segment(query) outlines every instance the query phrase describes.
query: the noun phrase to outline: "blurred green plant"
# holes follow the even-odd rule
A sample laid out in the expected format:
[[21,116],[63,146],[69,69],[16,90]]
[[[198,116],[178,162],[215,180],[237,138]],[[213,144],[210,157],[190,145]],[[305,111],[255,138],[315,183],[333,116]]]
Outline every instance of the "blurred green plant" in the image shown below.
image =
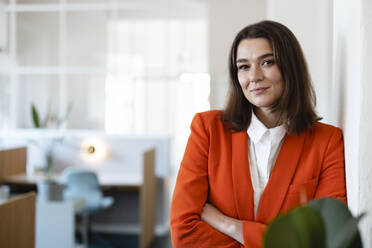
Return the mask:
[[309,202],[307,205],[299,207],[289,212],[279,216],[269,225],[264,237],[264,248],[353,248],[362,248],[362,244],[360,234],[358,228],[358,223],[364,214],[354,218],[345,204],[337,199],[329,198],[322,198]]
[[67,121],[71,112],[72,108],[72,103],[69,103],[66,112],[64,116],[58,119],[56,114],[52,114],[50,108],[51,104],[48,104],[48,110],[46,115],[44,119],[42,121],[41,119],[38,111],[35,104],[31,102],[31,115],[33,124],[35,128],[46,128],[50,124],[54,125],[53,124],[58,128],[60,128],[63,123]]
[[32,102],[31,106],[32,120],[35,128],[41,128],[40,120],[38,112],[35,105]]

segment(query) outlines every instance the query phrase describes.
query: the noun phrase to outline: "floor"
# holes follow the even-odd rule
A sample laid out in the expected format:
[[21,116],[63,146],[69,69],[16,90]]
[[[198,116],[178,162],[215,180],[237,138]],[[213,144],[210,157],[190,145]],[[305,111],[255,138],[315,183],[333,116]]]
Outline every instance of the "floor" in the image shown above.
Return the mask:
[[[134,248],[139,247],[139,240],[137,235],[124,235],[112,234],[108,234],[92,233],[89,248]],[[164,236],[156,238],[150,248],[172,248],[171,240],[170,238],[170,234]]]

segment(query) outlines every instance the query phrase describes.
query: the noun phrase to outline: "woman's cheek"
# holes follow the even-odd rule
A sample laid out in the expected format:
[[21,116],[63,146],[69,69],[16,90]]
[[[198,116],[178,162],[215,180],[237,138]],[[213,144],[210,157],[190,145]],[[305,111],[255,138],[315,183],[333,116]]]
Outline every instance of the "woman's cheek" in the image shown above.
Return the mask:
[[246,77],[243,76],[245,75],[239,74],[238,75],[238,80],[240,84],[240,85],[242,88],[246,88],[248,86],[247,84],[248,80],[247,82]]

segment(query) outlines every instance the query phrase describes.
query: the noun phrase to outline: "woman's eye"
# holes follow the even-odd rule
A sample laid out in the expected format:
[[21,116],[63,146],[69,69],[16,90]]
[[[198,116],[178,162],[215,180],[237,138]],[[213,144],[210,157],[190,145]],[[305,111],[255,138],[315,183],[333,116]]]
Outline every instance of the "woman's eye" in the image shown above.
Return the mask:
[[245,70],[249,68],[249,66],[247,65],[242,65],[238,66],[238,69],[241,70]]
[[275,63],[274,60],[265,60],[264,62],[263,60],[263,65],[271,65]]

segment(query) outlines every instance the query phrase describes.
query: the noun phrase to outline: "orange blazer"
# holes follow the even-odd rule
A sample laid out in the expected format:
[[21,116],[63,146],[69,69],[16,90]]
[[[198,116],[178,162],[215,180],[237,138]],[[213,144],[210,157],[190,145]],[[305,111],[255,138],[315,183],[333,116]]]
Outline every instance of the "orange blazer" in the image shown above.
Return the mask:
[[[209,111],[202,113],[196,114],[191,125],[191,132],[178,175],[172,201],[170,214],[171,236],[174,248],[247,247],[261,247],[264,232],[268,223],[281,213],[299,205],[301,192],[306,192],[307,200],[324,197],[332,197],[340,199],[346,203],[344,161],[344,148],[341,130],[335,127],[317,122],[315,128],[312,132],[307,131],[297,136],[286,134],[282,146],[266,187],[261,197],[256,218],[254,218],[254,199],[248,160],[248,135],[246,131],[232,132],[220,120],[221,111]],[[200,218],[201,211],[206,202],[211,203],[226,215],[243,221],[244,246],[238,242],[214,229]]]

